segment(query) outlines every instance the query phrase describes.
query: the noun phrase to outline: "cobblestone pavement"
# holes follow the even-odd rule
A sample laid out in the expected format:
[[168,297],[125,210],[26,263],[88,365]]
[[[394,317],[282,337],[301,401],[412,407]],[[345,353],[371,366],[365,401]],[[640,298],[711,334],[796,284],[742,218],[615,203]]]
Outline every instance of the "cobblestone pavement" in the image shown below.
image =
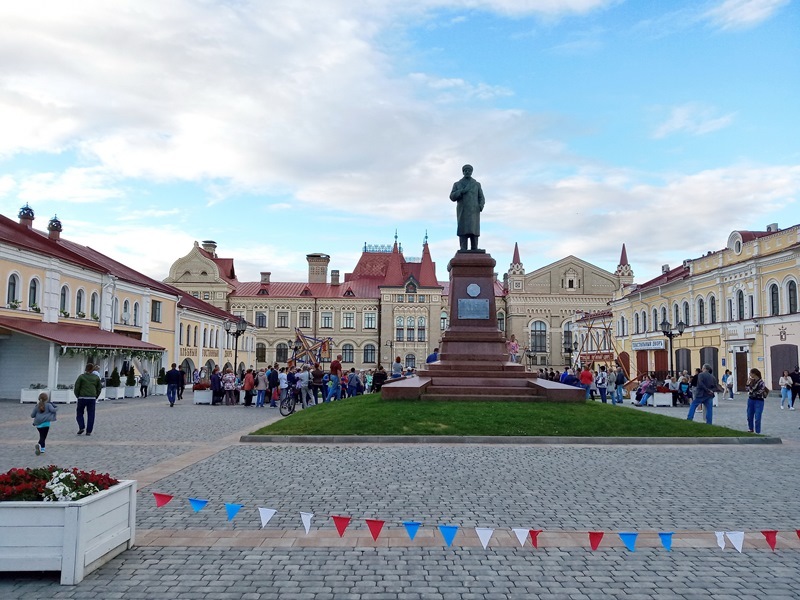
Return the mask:
[[[60,408],[64,415],[53,430],[46,461],[33,455],[29,405],[0,403],[0,468],[52,463],[98,469],[140,480],[138,527],[141,546],[119,556],[74,587],[59,587],[57,575],[0,574],[0,598],[154,598],[411,599],[530,598],[561,600],[605,598],[690,600],[694,598],[777,599],[800,597],[800,550],[793,530],[800,528],[800,482],[796,476],[800,450],[800,411],[780,411],[773,401],[764,413],[764,433],[783,436],[784,445],[760,446],[414,446],[238,444],[238,435],[277,417],[274,411],[256,408],[193,406],[190,396],[172,410],[163,398],[100,404],[95,435],[88,439],[75,436],[73,406]],[[499,528],[532,527],[560,533],[568,541],[570,532],[609,531],[598,552],[558,538],[538,550],[502,545],[484,550],[462,534],[453,547],[366,547],[364,518],[385,519],[385,538],[400,539],[403,520],[418,519],[426,532],[441,523]],[[747,530],[745,553],[715,548],[712,541],[667,551],[642,545],[631,555],[611,531],[710,531]],[[715,413],[715,423],[746,430],[744,400],[726,401]],[[315,512],[309,547],[277,547],[304,537],[298,512]],[[352,524],[342,540],[334,533],[330,514],[352,515]],[[778,552],[767,551],[760,529],[781,529]],[[279,512],[261,532],[257,506],[275,507]],[[156,510],[151,491],[174,494],[174,501]],[[227,521],[223,501],[245,504],[233,522]],[[205,510],[194,514],[186,500],[191,496],[210,500]],[[685,418],[686,408],[642,409]],[[169,546],[158,536],[176,536]]]

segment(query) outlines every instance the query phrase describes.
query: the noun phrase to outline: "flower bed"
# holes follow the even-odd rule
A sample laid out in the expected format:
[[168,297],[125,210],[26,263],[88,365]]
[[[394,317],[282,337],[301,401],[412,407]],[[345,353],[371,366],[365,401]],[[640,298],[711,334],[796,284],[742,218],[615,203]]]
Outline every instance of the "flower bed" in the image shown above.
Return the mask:
[[136,481],[118,481],[108,475],[71,469],[62,469],[52,466],[33,469],[14,469],[0,476],[0,571],[61,571],[61,584],[73,585],[81,581],[84,576],[134,544],[135,536]]

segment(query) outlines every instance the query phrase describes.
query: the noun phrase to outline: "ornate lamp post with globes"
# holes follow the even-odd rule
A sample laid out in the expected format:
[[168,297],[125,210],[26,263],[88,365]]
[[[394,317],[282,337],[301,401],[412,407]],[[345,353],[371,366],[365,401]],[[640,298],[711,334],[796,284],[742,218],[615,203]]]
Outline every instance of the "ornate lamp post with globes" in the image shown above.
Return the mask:
[[234,359],[234,371],[238,377],[238,340],[240,336],[244,334],[247,328],[247,322],[242,316],[236,322],[225,320],[224,327],[225,331],[230,335],[234,337],[235,342],[234,352],[235,350]]
[[675,374],[673,363],[673,338],[682,335],[685,329],[686,325],[683,321],[679,321],[676,327],[677,332],[672,329],[672,325],[666,318],[660,325],[661,332],[669,339],[669,352],[670,378]]

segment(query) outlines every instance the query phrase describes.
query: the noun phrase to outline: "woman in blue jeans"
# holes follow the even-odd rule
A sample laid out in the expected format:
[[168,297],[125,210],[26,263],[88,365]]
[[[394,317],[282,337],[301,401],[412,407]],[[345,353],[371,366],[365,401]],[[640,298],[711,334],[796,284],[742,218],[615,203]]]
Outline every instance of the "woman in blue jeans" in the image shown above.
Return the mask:
[[746,385],[748,393],[747,416],[748,425],[750,433],[761,433],[761,422],[765,399],[769,393],[769,389],[767,389],[760,372],[757,368],[750,369],[750,377]]

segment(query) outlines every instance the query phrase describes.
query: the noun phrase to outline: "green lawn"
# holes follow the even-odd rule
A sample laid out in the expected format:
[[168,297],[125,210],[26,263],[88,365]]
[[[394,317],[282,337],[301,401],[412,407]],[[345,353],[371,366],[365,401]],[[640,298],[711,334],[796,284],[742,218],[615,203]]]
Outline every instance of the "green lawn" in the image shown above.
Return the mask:
[[382,401],[377,393],[310,407],[257,431],[253,435],[444,435],[621,437],[730,437],[751,435],[740,431],[685,420],[686,408],[676,408],[672,410],[680,419],[597,402],[573,404],[502,402],[454,402]]

